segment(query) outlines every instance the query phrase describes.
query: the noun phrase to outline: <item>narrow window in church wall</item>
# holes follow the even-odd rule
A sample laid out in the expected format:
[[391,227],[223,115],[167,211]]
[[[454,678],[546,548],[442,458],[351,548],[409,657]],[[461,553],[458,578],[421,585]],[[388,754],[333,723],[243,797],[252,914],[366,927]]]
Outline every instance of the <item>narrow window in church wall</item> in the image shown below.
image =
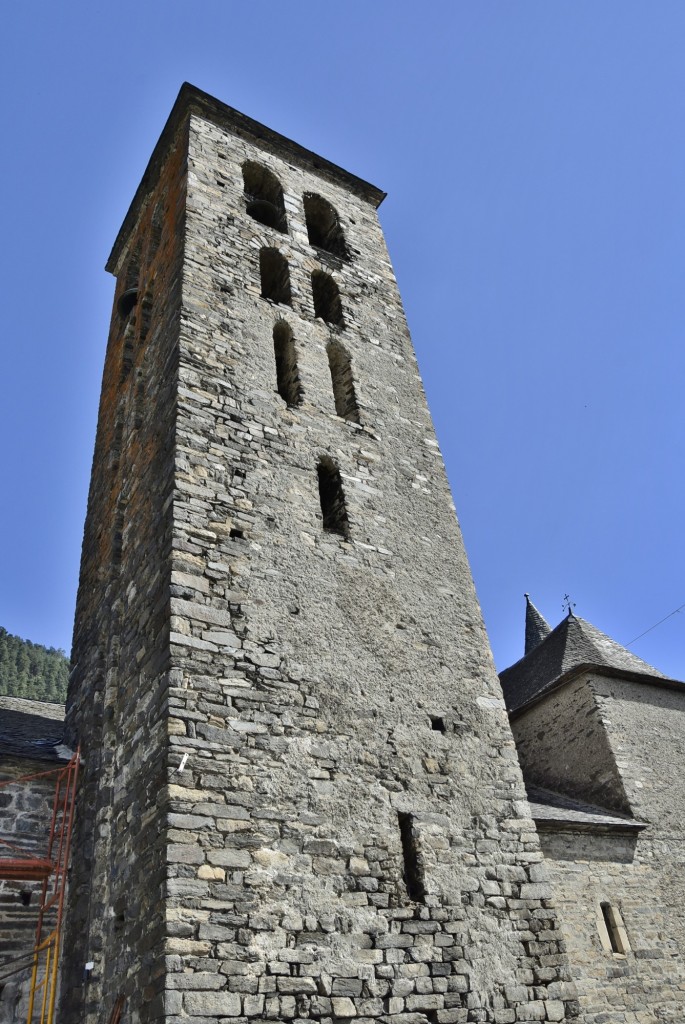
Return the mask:
[[601,918],[598,922],[602,944],[606,950],[622,956],[631,950],[624,924],[619,909],[608,902],[600,902],[600,909]]
[[423,902],[426,894],[423,866],[423,860],[418,847],[415,825],[414,816],[408,813],[398,812],[398,819],[404,862],[404,879],[408,894],[410,899],[416,902]]
[[320,318],[330,325],[342,327],[344,323],[341,300],[337,285],[331,276],[324,271],[316,270],[311,274],[313,299],[315,316]]
[[275,325],[273,332],[274,350],[276,367],[277,389],[279,394],[290,408],[301,404],[303,395],[297,362],[295,344],[293,334],[289,325],[282,320]]
[[308,238],[310,245],[323,250],[342,259],[347,259],[348,255],[342,230],[337,213],[332,204],[318,195],[311,193],[306,193],[303,198]]
[[140,271],[140,254],[137,248],[132,254],[126,267],[124,278],[124,289],[117,302],[117,310],[121,318],[124,322],[128,320],[135,308],[138,301],[138,291]]
[[355,390],[352,371],[351,358],[345,347],[336,341],[332,341],[327,347],[327,353],[337,415],[351,422],[359,423],[360,419]]
[[291,305],[291,292],[289,271],[287,259],[277,249],[269,248],[262,248],[260,254],[261,294],[263,298],[268,299],[276,303]]
[[317,470],[320,502],[323,519],[323,527],[325,531],[338,534],[347,538],[349,534],[349,524],[341,478],[339,470],[333,460],[324,456],[320,461]]
[[276,176],[267,167],[255,162],[248,162],[243,165],[242,170],[247,213],[259,223],[277,230],[283,233],[287,232],[287,224],[282,187]]

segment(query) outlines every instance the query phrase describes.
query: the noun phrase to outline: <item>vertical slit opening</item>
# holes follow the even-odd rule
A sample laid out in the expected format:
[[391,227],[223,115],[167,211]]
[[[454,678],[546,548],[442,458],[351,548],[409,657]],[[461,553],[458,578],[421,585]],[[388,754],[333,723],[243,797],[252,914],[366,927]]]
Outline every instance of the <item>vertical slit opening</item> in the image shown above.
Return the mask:
[[444,733],[446,730],[445,719],[441,716],[430,716],[431,723],[431,727],[433,731],[438,731]]
[[357,403],[350,355],[343,345],[336,341],[332,341],[327,347],[327,353],[332,384],[336,411],[337,415],[349,422],[360,423],[359,409]]
[[337,465],[329,457],[323,457],[320,461],[317,468],[320,503],[323,519],[323,527],[325,531],[338,534],[346,538],[349,537],[349,524],[341,478]]
[[289,272],[287,258],[276,249],[270,248],[262,248],[260,254],[261,296],[277,303],[291,305],[291,292]]
[[618,917],[616,912],[612,905],[606,902],[601,902],[600,907],[613,953],[625,954],[625,948],[620,931]]
[[279,394],[289,407],[301,405],[302,400],[302,389],[296,357],[295,343],[292,331],[288,324],[282,321],[275,325],[273,332],[274,351],[276,366],[277,388]]
[[319,317],[332,326],[344,327],[341,301],[339,291],[336,283],[330,275],[323,271],[315,270],[311,274],[313,300],[315,316]]
[[343,234],[337,213],[333,206],[322,197],[312,193],[307,193],[303,197],[306,225],[310,245],[324,250],[345,260],[348,256]]
[[404,879],[408,894],[410,899],[416,902],[423,902],[426,894],[422,858],[418,848],[413,815],[403,812],[398,812],[398,819],[404,862]]

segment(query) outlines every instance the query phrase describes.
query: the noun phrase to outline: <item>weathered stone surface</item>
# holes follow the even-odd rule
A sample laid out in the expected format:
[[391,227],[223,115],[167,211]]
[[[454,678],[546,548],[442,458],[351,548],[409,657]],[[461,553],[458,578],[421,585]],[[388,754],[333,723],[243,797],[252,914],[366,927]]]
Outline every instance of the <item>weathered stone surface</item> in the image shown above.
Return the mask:
[[[526,869],[541,860],[506,715],[378,215],[379,191],[195,93],[185,93],[117,241],[110,264],[117,279],[82,560],[68,720],[70,736],[84,738],[87,767],[79,810],[77,842],[85,854],[74,867],[61,1024],[101,1024],[121,993],[136,1024],[158,1022],[165,992],[183,992],[181,1020],[263,1015],[267,1019],[377,1019],[399,1024],[494,1020],[493,1011],[545,1007],[548,985],[567,977],[556,921]],[[552,974],[522,984],[522,997],[507,1007],[505,991],[541,966]],[[137,283],[140,301],[124,319],[118,300]],[[190,987],[185,978],[224,977],[227,989]],[[503,864],[521,871],[515,883],[493,880]],[[97,964],[86,995],[81,966],[91,955]],[[269,193],[258,219],[249,214],[260,188]],[[432,728],[436,715],[461,726],[444,732]],[[312,200],[324,219],[307,225]],[[109,910],[123,902],[133,910],[122,918]],[[522,900],[519,885],[534,886]]]

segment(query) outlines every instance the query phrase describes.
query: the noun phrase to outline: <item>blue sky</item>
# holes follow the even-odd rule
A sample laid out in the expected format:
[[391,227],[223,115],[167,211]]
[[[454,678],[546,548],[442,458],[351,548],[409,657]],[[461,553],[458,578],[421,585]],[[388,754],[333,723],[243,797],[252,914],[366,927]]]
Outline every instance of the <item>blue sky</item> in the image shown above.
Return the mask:
[[[4,451],[0,511],[0,626],[38,642],[69,648],[84,514],[113,281],[101,268],[182,81],[190,82],[389,191],[381,212],[498,668],[522,655],[524,590],[555,625],[568,591],[580,614],[624,644],[685,602],[683,387],[685,364],[685,140],[683,134],[685,4],[610,0],[437,0],[422,4],[373,0],[338,3],[195,0],[23,2],[4,11],[0,67],[2,86],[2,309],[0,434]],[[685,608],[630,648],[668,674],[685,678]]]

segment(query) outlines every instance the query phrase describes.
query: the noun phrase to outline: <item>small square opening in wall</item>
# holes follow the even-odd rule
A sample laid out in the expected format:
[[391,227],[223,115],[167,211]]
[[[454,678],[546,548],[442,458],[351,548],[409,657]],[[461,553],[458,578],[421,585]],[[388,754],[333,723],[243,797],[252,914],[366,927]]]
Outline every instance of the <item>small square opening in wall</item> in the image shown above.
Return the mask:
[[231,539],[244,539],[244,530],[237,528],[231,528],[229,535]]
[[430,715],[431,729],[438,732],[445,733],[446,731],[446,725],[445,720],[442,716]]

